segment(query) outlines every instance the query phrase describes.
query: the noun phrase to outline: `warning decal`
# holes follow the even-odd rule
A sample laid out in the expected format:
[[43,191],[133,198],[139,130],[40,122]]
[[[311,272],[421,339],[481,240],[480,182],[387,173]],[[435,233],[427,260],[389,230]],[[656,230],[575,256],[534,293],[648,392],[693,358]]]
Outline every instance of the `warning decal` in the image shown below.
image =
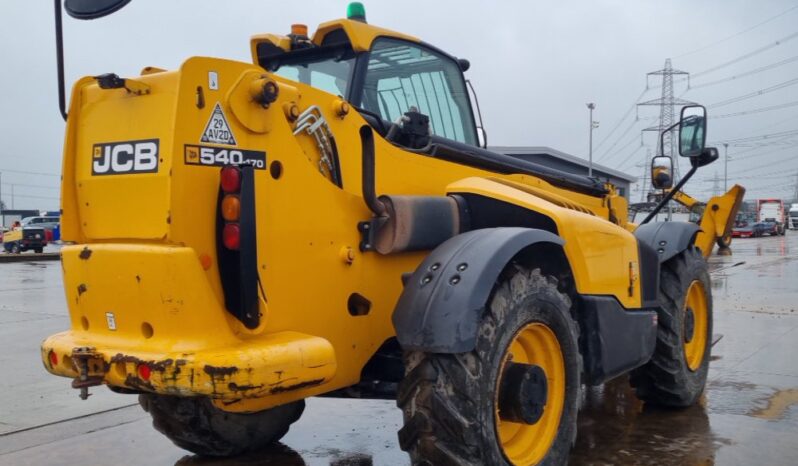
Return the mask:
[[236,146],[236,142],[232,132],[219,103],[217,101],[210,118],[201,137],[201,142],[206,143],[224,144]]

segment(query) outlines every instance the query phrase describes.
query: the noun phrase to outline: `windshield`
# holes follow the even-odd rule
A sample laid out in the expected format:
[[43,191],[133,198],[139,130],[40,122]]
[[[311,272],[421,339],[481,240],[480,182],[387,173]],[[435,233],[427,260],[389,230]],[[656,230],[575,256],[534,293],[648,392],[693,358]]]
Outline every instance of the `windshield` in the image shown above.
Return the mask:
[[353,55],[348,58],[331,57],[312,62],[283,64],[274,72],[278,75],[288,79],[303,83],[335,95],[346,96],[352,69],[355,60]]
[[407,112],[413,110],[428,116],[432,134],[476,146],[476,138],[472,115],[464,81],[459,66],[454,60],[420,44],[386,38],[378,38],[373,43],[364,84],[363,107],[381,116],[384,120],[395,121]]

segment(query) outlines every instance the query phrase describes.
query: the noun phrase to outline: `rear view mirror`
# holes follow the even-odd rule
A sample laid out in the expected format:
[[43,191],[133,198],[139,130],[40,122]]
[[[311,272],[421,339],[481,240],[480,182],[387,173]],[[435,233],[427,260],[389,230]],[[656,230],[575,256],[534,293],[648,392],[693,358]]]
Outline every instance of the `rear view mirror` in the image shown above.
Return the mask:
[[651,180],[652,186],[656,189],[670,189],[673,185],[673,162],[670,156],[657,156],[652,159],[651,168]]
[[696,157],[702,154],[705,146],[706,134],[706,110],[703,106],[697,105],[683,107],[679,124],[679,152],[681,156],[688,157]]
[[719,158],[719,153],[717,148],[711,147],[707,147],[697,156],[690,160],[692,164],[697,167],[702,167],[707,165],[713,162]]
[[106,16],[115,12],[128,4],[131,0],[65,0],[64,7],[67,13],[74,18],[84,20],[91,20]]

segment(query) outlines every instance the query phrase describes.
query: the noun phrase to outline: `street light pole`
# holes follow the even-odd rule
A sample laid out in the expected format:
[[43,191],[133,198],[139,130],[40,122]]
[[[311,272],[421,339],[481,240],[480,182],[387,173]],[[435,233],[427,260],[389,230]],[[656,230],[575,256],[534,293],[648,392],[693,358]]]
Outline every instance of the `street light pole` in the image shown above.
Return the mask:
[[724,192],[728,189],[727,186],[728,163],[728,143],[724,143],[725,154],[724,171]]
[[591,102],[592,103],[587,103],[587,107],[589,110],[589,120],[590,124],[589,131],[589,169],[588,176],[592,177],[593,168],[592,147],[592,139],[593,129],[597,127],[597,123],[593,119],[593,111],[595,108],[595,104]]

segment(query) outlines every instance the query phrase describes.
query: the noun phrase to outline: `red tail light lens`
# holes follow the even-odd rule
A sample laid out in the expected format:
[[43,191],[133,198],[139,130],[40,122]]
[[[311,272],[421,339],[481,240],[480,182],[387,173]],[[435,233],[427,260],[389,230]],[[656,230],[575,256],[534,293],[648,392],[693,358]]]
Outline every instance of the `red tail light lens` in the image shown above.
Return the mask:
[[226,193],[234,193],[240,191],[241,181],[241,173],[239,168],[234,166],[226,166],[221,171],[221,188]]
[[236,223],[229,223],[224,226],[223,233],[223,243],[226,248],[233,250],[238,250],[240,245],[240,226]]

